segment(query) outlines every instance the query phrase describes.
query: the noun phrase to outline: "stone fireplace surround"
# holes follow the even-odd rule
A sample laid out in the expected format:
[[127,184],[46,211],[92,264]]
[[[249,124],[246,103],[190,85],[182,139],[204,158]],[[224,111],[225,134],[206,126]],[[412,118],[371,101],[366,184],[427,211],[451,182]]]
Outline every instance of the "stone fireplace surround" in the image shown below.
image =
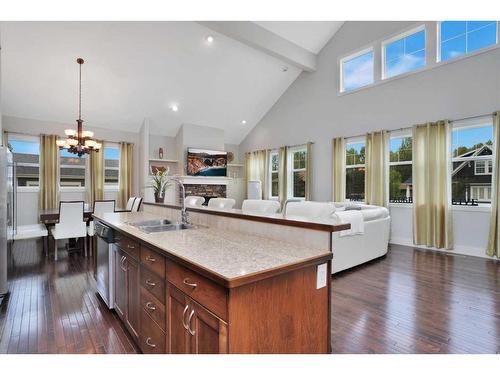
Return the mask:
[[[185,188],[185,193],[186,197],[192,195],[204,197],[205,201],[204,205],[207,205],[209,200],[212,198],[226,198],[226,185],[220,184],[184,184]],[[179,196],[181,194],[179,191]]]

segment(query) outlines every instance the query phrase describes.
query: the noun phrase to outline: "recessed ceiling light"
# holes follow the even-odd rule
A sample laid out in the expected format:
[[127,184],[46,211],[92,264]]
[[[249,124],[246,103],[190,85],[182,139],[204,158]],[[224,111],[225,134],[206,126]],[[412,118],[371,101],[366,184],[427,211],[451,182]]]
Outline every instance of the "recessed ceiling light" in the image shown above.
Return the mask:
[[177,112],[178,110],[178,106],[175,104],[171,106],[171,110],[174,112]]
[[213,43],[214,39],[214,37],[210,35],[206,37],[206,41],[210,44]]
[[241,123],[242,125],[243,123],[243,125],[247,123],[247,121],[246,120],[242,120]]

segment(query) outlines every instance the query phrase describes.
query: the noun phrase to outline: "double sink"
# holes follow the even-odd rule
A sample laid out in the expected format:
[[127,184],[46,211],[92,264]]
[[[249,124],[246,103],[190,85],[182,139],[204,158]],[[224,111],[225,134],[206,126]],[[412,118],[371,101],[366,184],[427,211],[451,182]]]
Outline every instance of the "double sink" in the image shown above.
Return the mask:
[[126,224],[136,227],[143,232],[148,233],[162,232],[169,231],[175,231],[189,229],[194,228],[194,226],[190,224],[173,222],[169,220],[165,219],[156,219],[152,220],[148,220],[132,222],[129,222]]

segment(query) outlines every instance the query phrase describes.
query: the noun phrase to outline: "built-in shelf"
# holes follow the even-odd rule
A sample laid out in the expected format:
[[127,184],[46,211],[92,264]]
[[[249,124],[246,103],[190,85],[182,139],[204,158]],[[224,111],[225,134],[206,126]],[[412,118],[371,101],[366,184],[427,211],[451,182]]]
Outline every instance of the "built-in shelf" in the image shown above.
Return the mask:
[[149,161],[152,162],[156,162],[173,163],[177,163],[180,161],[176,160],[168,159],[150,158]]
[[228,163],[227,166],[230,167],[244,167],[244,164],[234,163]]

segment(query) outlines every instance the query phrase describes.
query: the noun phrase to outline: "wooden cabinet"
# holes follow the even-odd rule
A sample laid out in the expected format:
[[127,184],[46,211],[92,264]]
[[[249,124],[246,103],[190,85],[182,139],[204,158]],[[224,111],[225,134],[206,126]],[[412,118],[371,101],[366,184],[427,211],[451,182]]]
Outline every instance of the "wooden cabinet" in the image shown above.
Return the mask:
[[138,263],[129,256],[127,256],[125,261],[126,267],[127,282],[126,295],[127,296],[126,321],[130,331],[135,337],[139,336],[140,305],[139,288],[139,267]]
[[167,287],[167,294],[168,306],[167,310],[169,333],[169,343],[170,353],[175,354],[210,354],[227,353],[227,324],[190,298],[185,294],[170,284]]
[[114,282],[114,306],[117,313],[123,321],[125,320],[126,308],[127,294],[126,287],[127,277],[126,272],[126,268],[124,264],[125,258],[125,253],[120,249],[116,247],[114,250],[115,263]]

